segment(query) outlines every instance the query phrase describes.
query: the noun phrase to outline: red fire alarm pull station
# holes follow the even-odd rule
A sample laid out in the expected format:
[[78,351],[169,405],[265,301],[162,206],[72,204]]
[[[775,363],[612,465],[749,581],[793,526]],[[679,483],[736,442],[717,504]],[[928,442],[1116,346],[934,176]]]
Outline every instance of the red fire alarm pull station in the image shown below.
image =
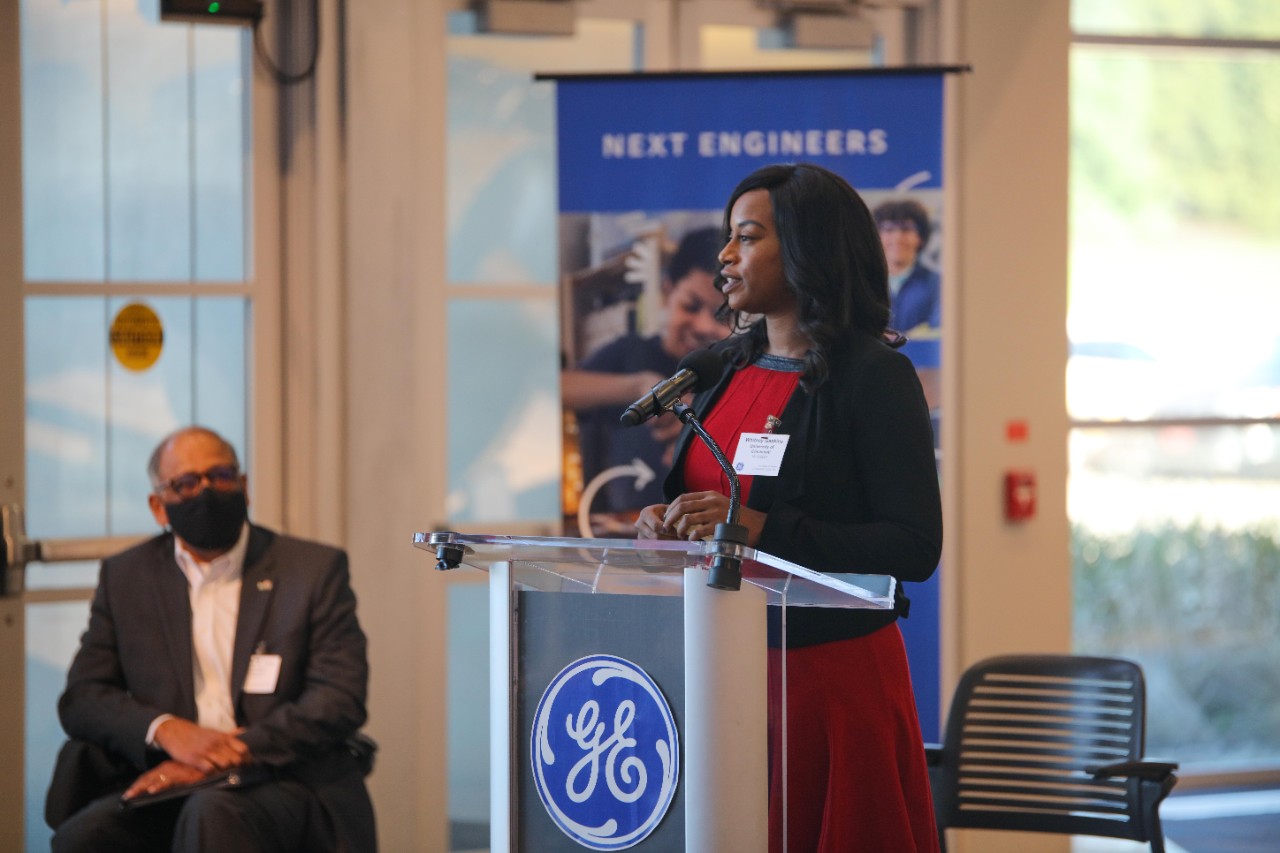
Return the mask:
[[1006,472],[1004,481],[1005,503],[1005,518],[1009,521],[1025,521],[1034,517],[1036,508],[1036,480],[1034,472],[1027,470],[1012,470]]

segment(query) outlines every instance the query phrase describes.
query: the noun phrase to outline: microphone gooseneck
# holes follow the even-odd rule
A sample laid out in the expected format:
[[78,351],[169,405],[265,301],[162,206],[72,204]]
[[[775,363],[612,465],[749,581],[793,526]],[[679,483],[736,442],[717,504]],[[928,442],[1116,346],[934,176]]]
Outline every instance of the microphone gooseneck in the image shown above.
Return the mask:
[[[707,432],[692,409],[678,399],[671,409],[706,445],[728,479],[730,488],[729,507],[725,521],[716,525],[712,538],[714,542],[742,545],[747,545],[747,528],[738,523],[740,507],[740,481],[729,460],[713,437]],[[713,588],[732,591],[741,589],[741,558],[717,553],[709,569],[707,585]]]
[[676,414],[684,423],[688,424],[698,437],[705,443],[715,459],[728,478],[730,490],[729,497],[729,506],[726,523],[737,524],[740,508],[740,481],[723,450],[707,431],[691,409],[681,403],[676,408]]

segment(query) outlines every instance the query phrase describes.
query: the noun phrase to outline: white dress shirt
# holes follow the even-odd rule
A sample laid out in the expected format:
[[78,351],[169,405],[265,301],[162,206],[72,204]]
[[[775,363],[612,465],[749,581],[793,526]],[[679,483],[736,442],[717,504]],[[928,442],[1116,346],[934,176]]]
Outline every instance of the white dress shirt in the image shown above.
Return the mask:
[[[237,543],[226,553],[207,563],[199,560],[188,552],[175,540],[175,559],[188,580],[191,618],[194,683],[199,726],[231,733],[237,728],[232,700],[231,671],[244,562],[250,529],[246,522]],[[155,732],[162,723],[174,715],[165,714],[152,721],[147,734],[147,743],[153,745]]]
[[901,290],[910,274],[914,269],[914,265],[906,270],[899,274],[890,274],[888,283],[891,297],[896,297]]

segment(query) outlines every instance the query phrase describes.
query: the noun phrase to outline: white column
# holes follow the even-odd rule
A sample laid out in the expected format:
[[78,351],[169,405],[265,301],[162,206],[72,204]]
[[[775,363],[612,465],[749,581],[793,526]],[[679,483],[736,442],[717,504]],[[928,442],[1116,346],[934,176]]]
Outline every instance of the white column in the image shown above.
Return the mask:
[[490,853],[510,853],[511,843],[512,793],[513,789],[512,686],[515,678],[511,636],[512,619],[510,563],[498,562],[491,565],[488,571],[489,584],[490,736]]
[[684,598],[685,725],[682,746],[685,782],[686,850],[733,853],[767,850],[768,793],[767,786],[767,684],[765,592],[747,583],[736,593],[707,587],[705,569],[685,569]]

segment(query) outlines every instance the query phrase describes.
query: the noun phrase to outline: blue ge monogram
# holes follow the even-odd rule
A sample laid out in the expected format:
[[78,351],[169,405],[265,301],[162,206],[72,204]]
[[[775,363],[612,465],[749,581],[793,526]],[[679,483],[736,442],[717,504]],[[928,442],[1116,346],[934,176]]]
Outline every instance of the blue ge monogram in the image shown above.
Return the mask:
[[551,681],[539,702],[532,730],[532,768],[537,791],[549,814],[561,830],[580,844],[595,850],[621,850],[638,844],[660,824],[673,799],[679,774],[679,746],[674,717],[667,701],[649,675],[632,662],[611,655],[591,655],[570,663]]

